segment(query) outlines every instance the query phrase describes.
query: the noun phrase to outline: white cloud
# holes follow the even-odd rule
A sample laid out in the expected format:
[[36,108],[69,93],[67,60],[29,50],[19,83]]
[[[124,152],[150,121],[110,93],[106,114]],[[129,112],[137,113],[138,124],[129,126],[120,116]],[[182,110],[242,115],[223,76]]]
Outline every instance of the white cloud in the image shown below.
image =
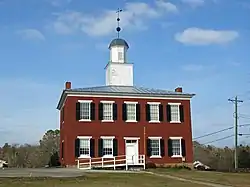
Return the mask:
[[39,31],[35,29],[25,29],[17,31],[17,35],[18,34],[24,39],[30,40],[34,40],[38,41],[41,40],[45,40],[45,38],[43,34]]
[[195,7],[204,5],[205,1],[206,0],[182,0],[183,3],[187,4],[192,7]]
[[184,44],[195,45],[201,45],[220,44],[224,44],[232,41],[239,37],[239,33],[237,31],[223,30],[209,30],[198,28],[187,28],[189,29],[185,29],[182,33],[178,33],[175,35],[175,39],[180,42]]
[[[84,14],[80,12],[73,11],[55,15],[57,16],[56,21],[51,25],[57,33],[64,34],[70,34],[81,31],[91,36],[101,36],[108,35],[115,32],[115,29],[117,25],[116,20],[116,10],[106,10],[98,14],[92,15]],[[142,30],[147,29],[148,21],[152,19],[156,19],[159,18],[167,13],[172,13],[177,11],[177,7],[173,4],[162,0],[157,0],[153,7],[147,4],[142,2],[126,3],[124,8],[120,15],[121,17],[121,27],[131,30]]]

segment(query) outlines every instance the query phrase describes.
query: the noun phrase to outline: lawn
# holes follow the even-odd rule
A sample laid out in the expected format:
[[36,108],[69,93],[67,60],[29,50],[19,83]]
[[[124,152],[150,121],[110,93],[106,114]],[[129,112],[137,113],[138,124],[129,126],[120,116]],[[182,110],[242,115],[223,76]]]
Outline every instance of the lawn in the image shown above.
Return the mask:
[[237,187],[250,187],[250,174],[248,173],[224,173],[220,172],[204,171],[191,171],[187,170],[171,169],[155,169],[151,171],[158,173],[165,174],[166,174],[183,178],[188,179],[192,179],[194,180],[208,182],[220,184],[231,185]]
[[0,187],[81,187],[85,186],[90,187],[146,187],[200,187],[206,187],[202,185],[197,185],[190,183],[177,181],[168,179],[164,177],[160,177],[148,174],[138,174],[104,173],[89,173],[82,177],[72,178],[60,178],[62,179],[56,178],[0,178]]

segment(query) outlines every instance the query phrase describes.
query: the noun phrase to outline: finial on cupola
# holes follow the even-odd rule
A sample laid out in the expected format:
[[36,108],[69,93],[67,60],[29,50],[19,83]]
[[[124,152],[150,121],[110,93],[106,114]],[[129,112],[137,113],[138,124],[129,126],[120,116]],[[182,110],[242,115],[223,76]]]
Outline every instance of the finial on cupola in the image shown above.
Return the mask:
[[121,28],[119,24],[120,24],[120,12],[122,12],[122,9],[118,8],[117,12],[116,10],[117,16],[117,29],[116,27],[117,35],[118,39],[119,38],[119,34],[121,30]]

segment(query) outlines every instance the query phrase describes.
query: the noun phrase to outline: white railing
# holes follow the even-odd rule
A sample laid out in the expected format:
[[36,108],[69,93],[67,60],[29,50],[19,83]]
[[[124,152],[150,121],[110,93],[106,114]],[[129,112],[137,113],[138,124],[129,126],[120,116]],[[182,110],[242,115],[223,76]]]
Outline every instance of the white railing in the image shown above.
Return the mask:
[[[120,155],[110,158],[103,157],[89,158],[79,158],[77,161],[77,168],[82,169],[102,168],[113,168],[114,170],[118,167],[123,166],[125,166],[125,169],[128,170],[128,166],[143,166],[144,170],[145,168],[145,155],[136,155],[132,156],[132,159],[133,163],[128,163],[128,160],[126,155]],[[134,163],[134,157],[136,157],[138,158],[138,162]]]

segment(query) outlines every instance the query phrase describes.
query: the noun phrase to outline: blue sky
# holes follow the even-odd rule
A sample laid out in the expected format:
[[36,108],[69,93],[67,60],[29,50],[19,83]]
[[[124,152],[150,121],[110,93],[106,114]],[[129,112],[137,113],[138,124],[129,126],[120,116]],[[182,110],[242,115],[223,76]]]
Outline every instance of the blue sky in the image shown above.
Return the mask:
[[[191,92],[196,94],[192,101],[193,135],[195,137],[228,127],[233,126],[233,104],[226,100],[237,94],[245,102],[239,106],[240,117],[240,124],[250,123],[250,58],[247,52],[250,46],[250,23],[246,21],[250,14],[250,0],[151,0],[143,1],[135,0],[131,1],[117,0],[102,1],[62,0],[0,0],[0,64],[0,145],[6,142],[34,143],[38,141],[46,130],[59,127],[59,116],[56,107],[60,95],[66,81],[71,81],[73,87],[84,87],[101,85],[105,84],[104,68],[109,58],[108,44],[116,35],[115,31],[116,23],[115,10],[120,6],[123,10],[121,15],[122,37],[126,39],[130,46],[128,57],[130,62],[134,62],[134,85],[172,90],[178,86],[183,86],[184,92]],[[207,142],[233,134],[232,130],[218,135],[200,139],[201,142]],[[233,138],[214,143],[216,145],[233,145]],[[239,143],[249,143],[250,137],[240,138]],[[250,134],[250,126],[238,130]]]

